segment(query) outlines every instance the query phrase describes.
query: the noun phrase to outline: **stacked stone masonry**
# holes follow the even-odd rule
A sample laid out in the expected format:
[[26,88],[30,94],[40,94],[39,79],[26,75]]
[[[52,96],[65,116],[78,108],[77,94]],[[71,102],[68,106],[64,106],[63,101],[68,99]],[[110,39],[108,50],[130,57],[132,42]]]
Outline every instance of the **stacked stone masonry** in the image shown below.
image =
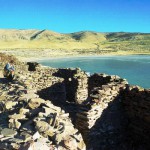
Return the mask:
[[124,91],[123,90],[121,95],[122,99],[122,102],[124,106],[124,108],[129,119],[128,132],[131,137],[137,144],[141,142],[142,141],[145,145],[146,146],[147,144],[147,148],[150,148],[150,143],[149,145],[150,137],[150,89],[144,89],[140,87],[136,86],[127,86],[127,87]]
[[89,87],[88,85],[89,92],[89,94],[92,89],[93,91],[93,88],[97,87],[101,87],[102,85],[106,85],[112,82],[117,83],[122,80],[126,80],[125,79],[121,79],[119,76],[115,75],[110,75],[112,76],[105,74],[100,74],[96,73],[94,74],[89,77],[88,83]]
[[66,89],[66,99],[71,102],[73,102],[77,104],[80,104],[87,99],[88,95],[88,81],[87,74],[79,68],[73,69],[74,68],[70,69],[72,68],[68,68],[64,69],[60,69],[55,73],[53,75],[63,78],[64,78],[65,85]]
[[[94,126],[97,119],[101,117],[102,113],[108,106],[110,102],[115,100],[120,94],[120,90],[125,88],[126,84],[128,84],[127,81],[122,79],[118,77],[117,76],[117,80],[115,76],[110,76],[102,74],[96,75],[91,76],[89,87],[91,86],[94,87],[93,90],[90,91],[88,99],[84,102],[84,105],[80,106],[80,109],[78,113],[77,114],[76,124],[79,130],[80,130],[85,133],[89,132],[90,129]],[[112,81],[105,85],[101,85],[101,83],[106,83],[106,79],[108,82],[108,78],[110,82],[110,78],[111,80]],[[94,82],[97,81],[98,81],[100,79],[101,82]],[[93,83],[91,79],[94,79],[94,81]],[[93,76],[96,77],[98,78],[93,78]],[[103,77],[104,75],[104,79]]]
[[[100,134],[106,136],[111,133],[111,138],[115,138],[117,136],[112,132],[114,131],[123,129],[119,127],[112,129],[113,127],[108,125],[107,130],[102,123],[95,132],[96,125],[100,119],[111,105],[117,101],[117,104],[119,101],[119,106],[122,105],[126,113],[127,121],[124,126],[128,132],[128,138],[140,144],[141,141],[145,142],[146,148],[150,146],[149,142],[150,140],[150,116],[149,112],[150,104],[150,91],[142,88],[130,86],[126,80],[114,75],[96,74],[89,76],[78,68],[74,69],[73,68],[59,69],[43,67],[36,63],[28,63],[28,66],[22,63],[22,64],[16,66],[17,69],[14,83],[12,84],[6,83],[5,80],[1,81],[0,98],[0,107],[2,123],[1,122],[0,146],[5,149],[9,148],[10,149],[15,147],[24,146],[31,140],[35,143],[35,138],[40,143],[41,137],[44,137],[45,143],[47,139],[50,146],[55,147],[59,146],[59,150],[64,149],[71,148],[73,144],[76,149],[86,149],[81,135],[78,130],[83,134],[85,142],[90,142],[90,138],[98,136],[104,138],[96,140],[97,143],[104,144],[97,149],[114,149],[115,142],[117,147],[117,141],[111,141],[110,142],[111,147],[106,146],[108,137],[100,136]],[[72,107],[72,109],[76,130],[73,126],[69,117],[69,114],[65,113],[62,109],[67,103],[68,108]],[[11,135],[7,135],[9,128]],[[58,105],[62,107],[55,107],[54,104]],[[4,64],[0,66],[3,69]],[[31,131],[27,134],[27,130]],[[65,123],[65,129],[63,128]],[[92,149],[93,147],[88,148]],[[105,126],[107,126],[106,122]]]
[[[40,68],[42,69],[37,69],[37,71],[25,72],[21,75],[20,74],[23,72],[18,72],[18,76],[16,74],[16,77],[20,82],[21,83],[29,89],[36,89],[37,93],[45,99],[50,99],[56,103],[62,103],[66,101],[66,91],[64,81],[64,79],[62,78],[56,77],[51,75],[56,71],[57,71],[56,69]],[[17,77],[19,76],[19,78]]]
[[37,150],[42,148],[46,150],[51,149],[56,149],[63,150],[67,149],[76,150],[74,149],[85,150],[85,145],[81,135],[74,127],[67,113],[59,107],[54,106],[50,101],[45,99],[39,98],[38,91],[42,90],[46,88],[53,87],[52,89],[46,91],[46,94],[50,91],[51,95],[46,95],[46,97],[59,95],[61,97],[55,99],[56,101],[60,101],[65,99],[65,87],[63,83],[64,79],[50,75],[49,71],[52,73],[56,69],[50,69],[42,68],[34,72],[19,71],[18,74],[16,71],[16,76],[13,82],[9,83],[6,79],[3,79],[0,84],[0,130],[0,148],[9,150],[14,149],[18,150],[35,148]]

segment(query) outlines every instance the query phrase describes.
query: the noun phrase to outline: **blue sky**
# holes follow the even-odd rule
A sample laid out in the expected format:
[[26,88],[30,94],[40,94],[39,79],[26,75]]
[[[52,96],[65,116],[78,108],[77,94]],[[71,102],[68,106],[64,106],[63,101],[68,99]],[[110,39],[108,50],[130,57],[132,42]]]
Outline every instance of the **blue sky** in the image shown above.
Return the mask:
[[4,28],[9,29],[9,28],[24,29],[47,29],[58,32],[64,33],[68,33],[80,31],[85,31],[111,32],[118,32],[122,31],[127,32],[145,32],[150,33],[150,0],[0,0],[0,28]]

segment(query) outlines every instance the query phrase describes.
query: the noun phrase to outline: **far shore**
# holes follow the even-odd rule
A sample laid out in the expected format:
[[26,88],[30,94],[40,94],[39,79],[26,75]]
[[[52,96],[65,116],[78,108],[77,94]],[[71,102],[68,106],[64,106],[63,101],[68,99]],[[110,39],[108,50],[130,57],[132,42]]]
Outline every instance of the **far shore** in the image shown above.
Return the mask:
[[124,56],[138,56],[142,55],[140,56],[144,55],[147,56],[145,55],[149,56],[150,54],[103,54],[95,55],[86,54],[82,55],[63,55],[59,56],[58,54],[58,56],[44,57],[28,57],[30,58],[24,57],[18,57],[17,55],[17,57],[20,61],[29,62],[29,61],[33,62],[36,61],[34,62],[38,61],[36,62],[40,61],[54,59],[63,59],[67,58],[65,59],[74,58],[80,58],[84,57],[82,58],[89,57],[109,57]]
[[[146,56],[150,56],[150,55],[144,54],[133,54],[121,55],[113,54],[115,55],[110,55],[106,54],[108,55],[83,55],[69,56],[64,56],[52,57],[48,58],[50,57],[38,58],[33,58],[32,61],[37,61],[41,62],[39,61],[50,60],[63,59],[78,58],[91,58],[104,57],[104,58],[109,57],[116,57],[121,56],[119,57],[128,56],[141,56],[139,55],[144,56],[145,55]],[[32,59],[29,59],[31,58],[27,59],[24,61],[28,61]]]
[[121,51],[109,53],[96,53],[92,52],[80,53],[76,51],[71,51],[55,50],[46,50],[48,49],[42,50],[24,50],[16,49],[14,50],[0,50],[0,52],[7,53],[5,54],[13,55],[19,59],[21,61],[27,62],[32,61],[39,61],[51,59],[66,58],[84,57],[104,57],[121,56],[138,55],[150,55],[150,53],[141,53],[133,52]]

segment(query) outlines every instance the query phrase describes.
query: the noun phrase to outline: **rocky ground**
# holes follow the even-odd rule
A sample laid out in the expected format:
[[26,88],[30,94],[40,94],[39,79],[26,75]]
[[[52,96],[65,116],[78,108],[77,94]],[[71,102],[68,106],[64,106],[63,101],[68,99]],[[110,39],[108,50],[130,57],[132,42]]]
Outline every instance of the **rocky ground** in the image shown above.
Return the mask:
[[[4,57],[0,57],[1,60],[3,60],[0,64],[0,139],[0,150],[39,150],[43,149],[48,150],[123,150],[148,150],[149,144],[143,144],[142,139],[146,139],[147,142],[149,138],[149,97],[150,91],[136,86],[130,86],[126,80],[114,75],[96,74],[89,76],[83,71],[78,68],[74,69],[72,68],[60,69],[44,67],[35,62],[23,63],[16,60],[15,65],[16,69],[14,81],[10,81],[3,77]],[[134,135],[137,136],[138,142],[135,140]],[[7,62],[11,57],[6,57]]]
[[[85,149],[85,145],[81,135],[74,127],[67,113],[59,107],[55,106],[48,100],[41,99],[36,93],[36,89],[31,89],[29,85],[21,78],[21,73],[17,75],[14,81],[10,82],[2,76],[2,71],[0,74],[0,134],[0,149],[7,150],[15,149],[26,150],[32,149],[41,150],[41,148],[46,150],[53,149],[57,149],[61,150],[68,149],[77,150],[75,149],[81,150]],[[24,76],[24,80],[30,76]]]

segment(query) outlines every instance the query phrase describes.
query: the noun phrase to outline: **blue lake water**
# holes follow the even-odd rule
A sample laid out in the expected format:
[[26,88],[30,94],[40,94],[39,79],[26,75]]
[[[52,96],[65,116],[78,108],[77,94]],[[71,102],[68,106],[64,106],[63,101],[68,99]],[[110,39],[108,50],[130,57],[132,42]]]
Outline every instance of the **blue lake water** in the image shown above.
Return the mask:
[[87,72],[94,73],[104,73],[112,75],[118,75],[123,78],[126,78],[130,84],[134,85],[138,85],[143,87],[146,88],[150,88],[150,55],[133,55],[131,56],[98,56],[78,57],[74,57],[51,59],[43,60],[39,61],[42,65],[47,66],[58,68],[66,68],[71,67],[75,68],[79,67],[83,70]]

